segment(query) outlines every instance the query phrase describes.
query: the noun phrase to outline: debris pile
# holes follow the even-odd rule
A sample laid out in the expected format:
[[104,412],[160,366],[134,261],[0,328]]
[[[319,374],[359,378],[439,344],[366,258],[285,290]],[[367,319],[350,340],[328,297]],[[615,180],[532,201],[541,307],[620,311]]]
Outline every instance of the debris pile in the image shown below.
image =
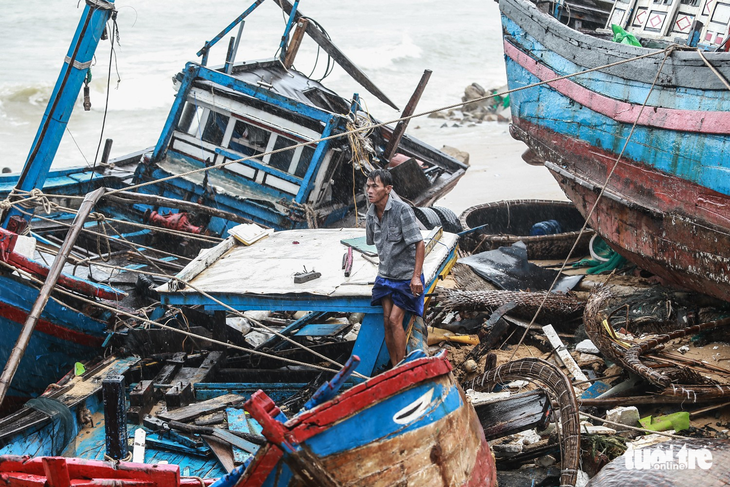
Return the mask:
[[[496,457],[500,485],[617,485],[635,478],[625,465],[644,468],[636,451],[667,451],[677,444],[674,457],[666,456],[666,466],[649,468],[687,469],[687,457],[677,457],[676,452],[685,444],[694,450],[694,468],[716,465],[711,479],[727,478],[727,467],[720,461],[727,453],[730,425],[730,308],[727,303],[695,293],[662,287],[652,276],[625,262],[596,274],[588,274],[585,267],[573,267],[589,256],[573,255],[567,264],[559,260],[526,260],[514,256],[526,255],[519,243],[494,250],[463,251],[451,274],[431,294],[432,300],[427,317],[430,351],[447,348],[457,376],[479,416]],[[565,278],[575,278],[563,292],[548,291],[533,276],[547,270],[556,273],[552,285]],[[652,485],[671,474],[663,472]]]

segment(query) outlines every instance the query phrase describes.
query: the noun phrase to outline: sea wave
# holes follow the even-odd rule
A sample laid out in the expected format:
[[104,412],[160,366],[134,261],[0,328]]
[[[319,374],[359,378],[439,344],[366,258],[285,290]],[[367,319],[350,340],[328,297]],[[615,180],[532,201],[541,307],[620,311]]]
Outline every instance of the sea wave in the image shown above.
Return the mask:
[[394,44],[381,44],[364,46],[348,50],[348,56],[353,59],[357,59],[357,65],[361,68],[368,70],[376,70],[389,68],[405,60],[414,60],[422,57],[423,51],[408,33],[402,33],[400,41]]
[[28,104],[34,106],[45,106],[50,98],[53,89],[52,85],[44,84],[31,84],[29,85],[10,85],[0,86],[0,104],[4,105],[13,104]]

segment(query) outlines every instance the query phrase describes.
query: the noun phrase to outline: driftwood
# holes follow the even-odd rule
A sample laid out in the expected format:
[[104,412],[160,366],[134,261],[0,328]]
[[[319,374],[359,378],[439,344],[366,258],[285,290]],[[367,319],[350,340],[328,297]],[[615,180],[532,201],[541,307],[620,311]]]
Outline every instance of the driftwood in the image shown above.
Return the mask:
[[561,474],[561,485],[575,485],[579,468],[580,452],[580,433],[577,401],[569,378],[555,366],[544,360],[531,358],[527,358],[504,364],[491,371],[485,373],[481,379],[475,379],[474,384],[493,384],[510,380],[529,380],[536,383],[547,392],[550,398],[559,405],[560,417],[562,428],[563,452]]

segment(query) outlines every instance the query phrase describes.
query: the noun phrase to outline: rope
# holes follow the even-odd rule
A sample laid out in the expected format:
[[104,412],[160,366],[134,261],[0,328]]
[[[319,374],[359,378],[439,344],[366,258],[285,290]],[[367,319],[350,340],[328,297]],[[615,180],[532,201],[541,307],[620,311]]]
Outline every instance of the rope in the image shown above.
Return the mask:
[[[54,208],[59,208],[60,206],[52,202],[45,196],[40,188],[34,188],[28,193],[28,197],[17,203],[24,208],[30,209],[42,206],[45,213],[49,214],[53,212]],[[14,188],[13,192],[21,192],[21,190],[15,190]]]
[[180,476],[181,480],[184,479],[191,479],[196,480],[200,482],[201,487],[206,487],[206,484],[203,478],[199,476]]
[[347,136],[351,133],[364,132],[395,123],[429,115],[441,111],[461,107],[468,103],[473,103],[501,96],[566,79],[624,64],[656,55],[671,49],[679,49],[684,46],[673,45],[661,51],[657,51],[578,72],[562,76],[501,92],[491,94],[478,98],[423,112],[418,113],[384,122],[374,123],[310,141],[307,141],[256,155],[228,161],[211,167],[204,167],[165,177],[110,191],[106,193],[108,195],[123,191],[127,191],[207,171],[220,169],[232,164],[245,162],[254,159],[296,149],[296,148],[336,139]]
[[[177,279],[179,281],[214,302],[227,309],[235,314],[248,320],[254,323],[259,327],[306,351],[311,353],[321,359],[338,366],[343,369],[343,365],[297,342],[273,329],[270,328],[257,321],[245,316],[242,312],[215,298],[209,294],[195,287],[188,282]],[[120,239],[131,247],[160,272],[160,274],[145,272],[144,274],[170,279],[172,277],[167,274],[138,250],[134,244],[129,242],[112,227],[109,227],[118,235]],[[104,267],[121,270],[128,270],[121,267],[109,265],[105,265]],[[362,378],[368,378],[365,376],[356,372],[354,374]],[[197,337],[206,340],[210,340],[204,337]],[[95,232],[90,232],[98,235],[102,235]],[[87,301],[91,303],[97,303],[94,301]],[[195,335],[188,333],[191,337]],[[96,265],[102,266],[100,263]]]
[[304,212],[306,220],[307,220],[308,228],[313,229],[319,228],[317,222],[318,218],[318,214],[314,208],[311,204],[303,203],[299,203],[294,200],[292,200],[291,204],[293,208],[299,209]]
[[[205,167],[133,185],[107,191],[107,195],[113,194],[123,191],[128,191],[155,184],[184,177],[190,175],[222,168],[235,163],[240,163],[257,158],[275,154],[318,143],[336,139],[355,133],[366,132],[387,125],[426,116],[438,112],[461,107],[466,104],[478,102],[497,97],[503,97],[509,94],[544,85],[558,81],[609,68],[650,57],[676,49],[683,49],[685,46],[672,45],[665,49],[626,59],[589,69],[512,89],[490,94],[474,99],[414,114],[375,124],[370,122],[365,126],[349,129],[344,132],[306,142],[296,144],[256,155],[228,161],[211,167]],[[7,204],[4,200],[0,205],[0,209],[7,210]],[[666,60],[665,56],[662,66]],[[15,194],[11,191],[11,196]]]
[[[153,180],[119,189],[108,191],[107,194],[113,194],[122,191],[127,191],[162,182],[183,177],[189,175],[225,167],[231,164],[243,162],[255,158],[287,151],[303,146],[335,139],[345,136],[351,137],[352,134],[370,131],[379,127],[394,123],[428,115],[440,111],[460,107],[467,103],[472,103],[492,98],[498,96],[504,96],[519,91],[548,84],[557,81],[616,66],[637,60],[653,56],[657,54],[664,53],[664,57],[650,90],[633,125],[629,135],[600,192],[579,234],[578,240],[584,232],[587,226],[587,222],[591,217],[607,186],[609,180],[621,159],[641,115],[656,84],[659,75],[668,57],[673,50],[681,48],[681,46],[672,45],[661,51],[657,51],[582,71],[535,83],[514,89],[488,95],[466,102],[462,102],[448,106],[395,119],[387,122],[383,122],[376,124],[369,123],[363,126],[352,128],[349,124],[346,132],[331,135],[327,137],[320,138],[313,141],[300,143],[254,156],[245,157],[240,159],[233,160],[211,167],[205,167],[166,177],[155,180]],[[256,351],[233,345],[215,341],[205,337],[196,337],[233,348],[237,348],[247,352],[275,358],[284,361],[296,362],[289,359],[273,356]],[[43,196],[42,191],[34,189],[26,200],[42,197],[41,203],[46,207],[51,208],[52,204],[47,197]],[[513,358],[517,350],[522,343],[528,331],[538,315],[547,297],[547,292],[543,301],[534,316],[530,324],[526,329],[510,360]],[[91,303],[131,317],[135,319],[139,319],[139,317],[111,308],[99,304],[94,301],[86,300]],[[577,244],[577,239],[560,269],[558,276],[564,269]],[[196,289],[196,290],[210,299],[238,314],[238,311]],[[185,334],[194,335],[171,327],[166,328]],[[284,339],[293,343],[298,346],[302,346],[287,337],[280,335]],[[149,322],[158,326],[165,328],[166,326],[155,322]],[[550,290],[552,290],[557,280],[557,276],[551,285]],[[335,363],[326,357],[320,356],[331,363]],[[3,204],[2,209],[7,206],[7,199]],[[78,296],[59,290],[61,292],[74,296],[78,298]],[[315,367],[319,367],[308,364],[303,364],[299,363],[299,365],[305,365]],[[319,355],[312,350],[308,350],[316,355]],[[157,227],[152,227],[156,230],[162,230]],[[263,325],[258,323],[261,327],[268,329]],[[100,235],[95,232],[89,231],[93,234]],[[323,370],[331,371],[333,370],[324,368]],[[279,333],[272,330],[270,330],[276,334]],[[354,374],[365,377],[357,373]],[[22,206],[23,201],[19,202]]]
[[124,458],[120,459],[115,459],[105,454],[103,456],[104,461],[111,462],[116,465],[117,465],[121,462],[130,462],[133,457],[133,456],[132,452],[128,452],[128,453]]
[[[143,324],[156,326],[167,330],[236,350],[296,365],[309,367],[327,372],[336,373],[340,371],[338,370],[274,355],[259,351],[224,342],[208,337],[189,332],[158,322],[147,319],[120,309],[109,306],[99,302],[88,299],[84,297],[61,288],[56,288],[56,292],[69,296],[80,301],[117,314],[137,321]],[[0,266],[8,268],[28,278],[37,284],[42,285],[44,282],[37,278],[33,275],[21,269],[16,268],[0,260]],[[353,375],[366,379],[370,378],[354,371]],[[66,306],[66,304],[51,296],[50,299],[52,299],[61,305]],[[333,363],[331,359],[324,357],[327,362]],[[258,324],[263,327],[259,322]],[[302,347],[307,348],[299,344]]]
[[[144,224],[109,218],[104,217],[102,213],[93,213],[96,215],[102,215],[104,221],[109,221],[125,225],[157,231],[183,237],[188,237],[195,240],[201,240],[207,243],[218,243],[224,239],[209,236],[203,237],[185,232],[181,232],[162,227],[152,227]],[[137,247],[158,252],[165,255],[175,257],[189,261],[190,259],[181,255],[175,254],[162,250],[144,245],[130,242],[130,247]],[[19,212],[37,219],[53,223],[70,228],[71,224],[45,217],[31,214],[30,212],[24,211],[16,207]],[[95,236],[105,236],[105,235],[83,227],[82,231]],[[119,236],[119,241],[128,242],[112,225],[108,226]],[[65,209],[67,213],[75,214],[75,210]]]
[[[119,237],[118,241],[126,244],[134,250],[136,251],[140,248],[147,250],[151,250],[161,254],[183,260],[189,261],[192,260],[186,257],[161,250],[156,248],[143,245],[144,244],[133,243],[124,238],[113,226],[109,226]],[[71,224],[59,221],[49,218],[36,215],[32,215],[28,212],[20,210],[23,213],[38,219],[58,224],[70,228]],[[105,235],[94,231],[87,228],[83,228],[82,231],[94,236],[104,237]]]
[[[145,229],[200,241],[216,244],[223,240],[222,238],[209,235],[195,234],[163,227],[149,225],[127,220],[121,220],[107,217],[103,213],[97,212],[92,212],[88,218],[100,222],[113,222],[138,228]],[[46,203],[51,207],[57,211],[70,214],[76,214],[77,210],[70,208],[61,206],[49,200],[47,195],[44,194],[39,188],[33,189],[44,202],[44,209]],[[20,204],[21,207],[29,208],[38,205],[31,205],[27,202],[26,205]],[[16,207],[20,211],[29,216],[36,216],[23,211]],[[10,207],[20,203],[16,202],[10,202]],[[43,209],[48,213],[53,212]],[[27,198],[24,202],[30,201]],[[42,219],[44,217],[37,217]],[[55,222],[57,220],[50,220]]]
[[584,223],[569,252],[562,264],[549,289],[545,294],[540,305],[522,335],[519,342],[511,355],[509,361],[513,360],[516,353],[522,344],[528,332],[532,327],[549,296],[563,272],[575,249],[586,229],[589,221],[603,196],[608,185],[609,181],[622,158],[625,151],[651,95],[656,85],[657,81],[668,58],[674,50],[679,47],[675,45],[671,45],[659,52],[664,52],[664,56],[650,89],[647,94],[628,135],[622,149],[612,167],[594,203],[585,219]]
[[[188,282],[175,278],[195,291],[219,305],[225,308],[233,313],[250,321],[262,328],[284,340],[316,356],[321,359],[326,361],[341,368],[345,368],[343,365],[317,352],[269,327],[258,321],[246,316],[240,311],[221,301],[209,294],[195,287]],[[367,378],[367,377],[355,371],[353,374],[362,378]]]
[[724,85],[730,91],[730,85],[725,77],[707,60],[702,51],[702,50],[698,49],[697,52],[702,60],[718,78]]

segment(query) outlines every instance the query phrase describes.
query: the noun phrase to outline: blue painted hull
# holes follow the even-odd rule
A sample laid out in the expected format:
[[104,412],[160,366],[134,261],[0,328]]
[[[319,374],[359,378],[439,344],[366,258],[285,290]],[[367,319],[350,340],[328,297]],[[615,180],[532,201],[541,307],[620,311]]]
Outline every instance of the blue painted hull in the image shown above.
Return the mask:
[[[318,463],[317,469],[326,471],[338,485],[390,486],[395,485],[478,486],[496,485],[496,469],[476,414],[449,372],[451,368],[442,356],[407,363],[348,391],[331,401],[299,415],[284,424],[285,437],[299,451],[306,450],[308,458]],[[238,485],[249,487],[279,487],[299,485],[296,465],[290,457],[296,454],[268,445],[259,451]],[[257,419],[263,421],[251,406],[258,399],[255,395],[245,406]],[[273,430],[264,423],[264,435],[271,439]]]
[[[9,390],[9,400],[16,405],[41,392],[51,383],[55,382],[73,368],[74,362],[91,359],[99,353],[105,334],[106,323],[88,316],[71,308],[50,300],[41,317]],[[6,346],[0,347],[0,363],[6,363],[9,357],[12,345],[16,341],[25,320],[38,294],[38,290],[17,279],[0,275],[0,285],[2,300],[0,304],[0,333]]]
[[[500,0],[509,88],[515,91],[510,95],[513,123],[510,133],[530,146],[526,161],[546,164],[567,195],[592,226],[615,250],[669,284],[702,292],[726,300],[730,299],[729,253],[730,237],[730,93],[694,51],[660,51],[609,42],[572,31],[523,0]],[[730,54],[706,53],[707,60],[726,77],[730,72]],[[605,184],[605,191],[599,199],[598,195]]]
[[[331,400],[304,411],[282,425],[291,431],[291,442],[299,442],[344,485],[390,486],[405,482],[409,485],[467,486],[484,487],[496,484],[496,471],[493,458],[476,414],[451,374],[451,367],[444,356],[413,360],[342,393]],[[57,413],[52,420],[45,415],[25,416],[19,428],[7,417],[0,424],[2,431],[16,429],[16,434],[3,437],[4,446],[0,447],[0,463],[13,459],[8,455],[41,457],[62,455],[87,460],[103,460],[106,452],[100,383],[106,377],[126,373],[140,361],[131,357],[108,362],[92,377],[87,377],[86,382],[98,389],[79,395],[72,388],[53,403]],[[163,461],[179,466],[180,475],[208,479],[222,477],[226,473],[217,459],[208,452],[186,448],[178,441],[166,441],[161,435],[148,430],[144,461],[149,466]],[[253,457],[238,485],[242,487],[298,485],[285,453],[269,442]],[[81,410],[88,410],[92,425],[81,423]],[[139,426],[128,424],[130,438]],[[87,387],[77,380],[74,385],[83,391]],[[62,414],[63,404],[69,407],[67,415]],[[256,424],[250,416],[243,423]],[[245,406],[260,397],[261,390]],[[229,409],[229,429],[233,426]],[[264,436],[269,434],[264,425]]]

